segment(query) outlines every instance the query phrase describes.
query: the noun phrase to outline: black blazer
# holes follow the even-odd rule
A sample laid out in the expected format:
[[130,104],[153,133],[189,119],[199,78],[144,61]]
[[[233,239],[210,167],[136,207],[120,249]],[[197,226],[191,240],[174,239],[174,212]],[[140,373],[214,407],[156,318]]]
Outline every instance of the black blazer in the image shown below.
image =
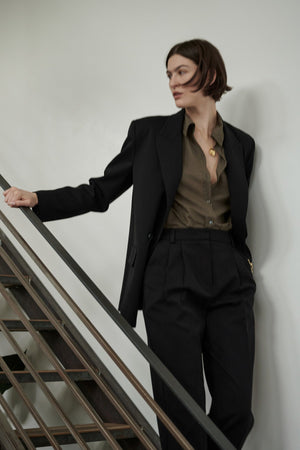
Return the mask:
[[[125,270],[119,307],[120,311],[133,327],[136,322],[137,310],[141,308],[144,271],[151,251],[160,237],[168,212],[171,207],[182,174],[182,128],[184,116],[184,109],[176,114],[169,116],[159,116],[140,119],[132,122],[128,134],[121,151],[106,168],[102,177],[89,179],[89,184],[81,185],[75,188],[67,187],[55,190],[37,192],[39,203],[34,209],[35,213],[44,221],[66,218],[92,211],[105,211],[111,202],[133,185],[131,217]],[[227,161],[227,173],[231,203],[232,231],[235,244],[246,257],[252,259],[245,242],[247,234],[246,225],[246,216],[248,200],[248,186],[253,163],[254,149],[254,141],[249,135],[225,122],[224,123],[224,148]]]

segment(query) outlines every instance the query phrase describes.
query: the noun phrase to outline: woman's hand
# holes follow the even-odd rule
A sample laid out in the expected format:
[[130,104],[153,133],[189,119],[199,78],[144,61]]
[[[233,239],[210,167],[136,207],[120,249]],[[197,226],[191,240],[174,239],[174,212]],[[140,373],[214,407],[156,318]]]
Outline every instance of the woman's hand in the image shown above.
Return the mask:
[[19,189],[15,187],[12,187],[4,191],[5,202],[6,202],[8,206],[13,207],[20,207],[22,206],[27,207],[31,207],[31,208],[37,205],[38,203],[38,198],[36,193],[23,190]]

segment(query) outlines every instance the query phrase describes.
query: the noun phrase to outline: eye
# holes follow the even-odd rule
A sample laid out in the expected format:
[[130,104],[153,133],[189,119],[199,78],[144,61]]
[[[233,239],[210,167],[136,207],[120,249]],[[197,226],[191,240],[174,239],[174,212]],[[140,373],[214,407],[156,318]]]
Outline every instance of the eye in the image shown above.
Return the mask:
[[182,76],[187,73],[186,72],[185,70],[181,70],[177,73],[181,76]]

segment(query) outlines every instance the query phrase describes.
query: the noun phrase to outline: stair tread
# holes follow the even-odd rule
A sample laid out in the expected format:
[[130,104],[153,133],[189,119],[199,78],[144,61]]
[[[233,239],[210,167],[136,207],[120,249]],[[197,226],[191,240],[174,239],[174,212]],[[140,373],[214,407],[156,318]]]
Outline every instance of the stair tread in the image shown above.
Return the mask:
[[[13,274],[0,274],[0,281],[5,287],[18,286],[22,286],[22,284],[17,277]],[[24,275],[29,281],[30,277],[26,275]]]
[[[88,373],[88,369],[83,369],[79,368],[81,369],[64,369],[65,372],[70,373]],[[41,369],[43,370],[38,370],[36,371],[40,374],[49,373],[57,373],[57,371],[55,370]],[[12,373],[21,374],[28,374],[31,372],[24,370],[15,370],[17,371],[12,371]],[[0,370],[0,374],[4,374],[4,372]]]
[[[93,424],[86,424],[74,425],[74,428],[80,433],[87,433],[100,431],[99,430],[98,426],[92,423]],[[110,423],[104,423],[105,428],[110,431],[121,430],[126,430],[130,429],[130,426],[126,424]],[[66,426],[52,426],[54,427],[49,427],[49,429],[53,435],[60,435],[67,434],[70,432]],[[35,437],[44,436],[43,430],[39,428],[31,428],[23,430],[31,437]]]
[[[74,381],[87,381],[92,379],[89,373],[88,369],[64,369],[65,371],[70,377]],[[62,381],[62,380],[59,374],[56,370],[37,370],[37,372],[42,378],[46,382],[58,381]],[[31,375],[29,371],[25,370],[17,370],[12,372],[20,383],[25,382],[23,383],[30,382],[35,382]],[[7,381],[6,375],[4,371],[0,370],[0,383]]]
[[[29,321],[33,323],[38,322],[36,323],[43,322],[41,323],[48,322],[46,323],[50,322],[49,323],[51,322],[47,319],[29,319]],[[21,323],[23,322],[17,319],[0,319],[1,320],[5,321],[6,322],[21,322]]]
[[[31,319],[30,322],[33,327],[38,331],[45,331],[54,330],[54,328],[50,321],[46,319]],[[0,319],[1,320],[3,321],[7,328],[11,331],[26,331],[26,328],[24,324],[20,320],[16,319]]]

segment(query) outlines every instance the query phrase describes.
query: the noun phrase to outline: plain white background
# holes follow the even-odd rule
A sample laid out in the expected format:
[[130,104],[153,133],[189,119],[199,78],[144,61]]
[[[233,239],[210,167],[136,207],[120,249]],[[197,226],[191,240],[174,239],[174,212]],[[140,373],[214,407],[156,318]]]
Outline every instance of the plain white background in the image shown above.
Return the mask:
[[[256,139],[257,147],[248,218],[249,242],[254,257],[257,291],[255,308],[257,324],[255,378],[253,407],[256,420],[255,426],[245,446],[245,450],[294,450],[300,446],[299,423],[300,334],[298,325],[300,317],[299,294],[299,204],[298,195],[299,153],[298,144],[299,124],[299,4],[297,0],[208,1],[196,0],[177,1],[109,0],[0,0],[0,127],[1,173],[10,183],[30,190],[80,184],[92,176],[101,175],[106,165],[120,149],[131,120],[147,115],[169,114],[177,111],[167,87],[164,62],[165,56],[172,45],[180,41],[198,37],[208,39],[220,49],[226,63],[229,84],[235,88],[224,97],[218,107],[223,118],[251,134]],[[126,247],[131,193],[127,193],[116,201],[105,215],[92,214],[48,225],[51,230],[117,307]],[[8,210],[2,202],[1,206],[22,229],[28,241],[48,260],[51,267],[113,346],[121,352],[129,365],[150,390],[149,369],[129,343],[115,330],[103,311],[80,287],[47,246],[24,220],[20,212]],[[5,394],[24,422],[31,420],[20,406],[12,389]],[[23,338],[23,344],[34,361],[39,352],[34,343]],[[133,391],[133,397],[154,424],[154,419]],[[27,387],[37,404],[42,400],[32,387]],[[143,321],[140,316],[137,331],[145,338]],[[0,342],[2,354],[10,351],[2,338]],[[1,299],[1,315],[9,313]],[[61,396],[67,406],[67,395],[62,389]],[[76,416],[70,400],[69,413]],[[102,354],[91,338],[86,336],[93,346]]]

